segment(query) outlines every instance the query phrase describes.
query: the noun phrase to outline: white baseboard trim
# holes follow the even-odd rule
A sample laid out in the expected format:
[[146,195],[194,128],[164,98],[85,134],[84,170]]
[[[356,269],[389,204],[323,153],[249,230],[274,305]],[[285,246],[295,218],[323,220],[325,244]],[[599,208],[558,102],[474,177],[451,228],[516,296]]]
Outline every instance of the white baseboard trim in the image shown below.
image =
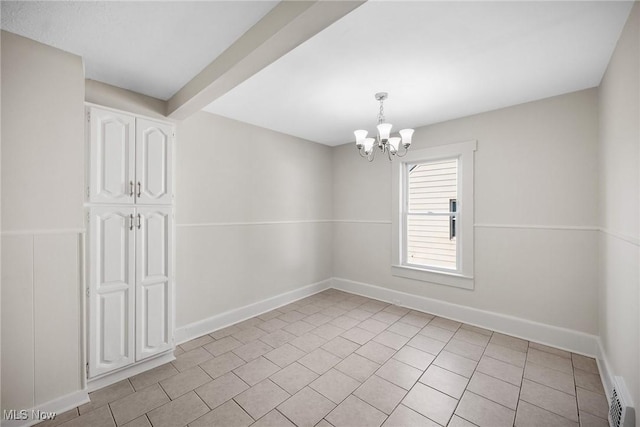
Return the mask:
[[206,319],[183,326],[176,329],[175,334],[176,343],[179,344],[215,331],[250,318],[254,317],[282,306],[315,294],[329,288],[331,284],[331,278],[326,280],[309,285],[251,304],[224,312]]
[[97,390],[138,374],[175,360],[175,357],[172,350],[163,354],[137,363],[114,372],[102,375],[102,376],[87,380],[87,390],[90,392]]
[[87,389],[74,392],[27,410],[28,419],[24,420],[5,420],[4,416],[0,425],[3,427],[22,427],[31,426],[42,421],[42,420],[32,418],[33,414],[39,411],[42,413],[48,413],[55,412],[58,416],[62,413],[89,402],[88,391]]
[[598,354],[596,358],[597,363],[600,376],[605,393],[607,398],[607,402],[610,402],[611,396],[611,391],[613,387],[613,372],[606,353],[603,346],[602,342],[600,338],[597,339],[598,345]]
[[593,335],[565,328],[558,327],[508,315],[483,310],[398,291],[369,284],[341,278],[332,278],[332,286],[336,289],[384,301],[409,308],[433,314],[472,325],[493,330],[502,333],[592,357],[596,357],[598,353],[598,337]]

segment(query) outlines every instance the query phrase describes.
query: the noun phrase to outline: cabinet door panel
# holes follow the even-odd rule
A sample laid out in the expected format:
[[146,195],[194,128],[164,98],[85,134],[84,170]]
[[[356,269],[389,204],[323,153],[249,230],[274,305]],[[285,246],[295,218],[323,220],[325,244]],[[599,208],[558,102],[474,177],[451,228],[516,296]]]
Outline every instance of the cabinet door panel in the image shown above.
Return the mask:
[[94,208],[90,210],[89,262],[88,274],[89,288],[89,377],[94,377],[127,365],[134,361],[134,350],[135,266],[134,262],[135,250],[135,233],[133,229],[134,208]]
[[137,228],[136,271],[136,359],[140,360],[172,348],[173,344],[173,276],[171,260],[172,224],[172,209],[168,207],[157,208],[147,207],[136,209],[139,216],[139,228]]
[[93,203],[133,204],[134,200],[133,186],[134,182],[135,154],[135,122],[133,117],[127,115],[90,107],[90,172],[89,176],[90,186],[89,201]]
[[144,204],[171,204],[173,196],[172,185],[172,148],[173,128],[169,125],[139,118],[136,121],[136,155],[137,203]]

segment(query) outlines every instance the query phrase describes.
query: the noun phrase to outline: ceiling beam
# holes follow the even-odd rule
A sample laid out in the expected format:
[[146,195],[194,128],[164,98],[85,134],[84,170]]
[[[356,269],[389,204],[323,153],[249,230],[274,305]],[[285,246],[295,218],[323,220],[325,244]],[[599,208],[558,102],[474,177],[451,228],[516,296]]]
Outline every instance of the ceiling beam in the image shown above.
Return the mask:
[[364,3],[366,1],[315,1],[282,1],[219,56],[170,98],[167,102],[167,116],[177,120],[182,120],[203,108],[241,83]]

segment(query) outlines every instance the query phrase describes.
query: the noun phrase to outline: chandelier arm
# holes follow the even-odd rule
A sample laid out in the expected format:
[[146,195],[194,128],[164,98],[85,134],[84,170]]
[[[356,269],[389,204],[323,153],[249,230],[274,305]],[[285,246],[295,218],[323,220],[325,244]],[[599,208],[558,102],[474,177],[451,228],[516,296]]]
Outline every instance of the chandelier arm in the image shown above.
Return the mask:
[[396,151],[396,155],[399,157],[404,157],[408,152],[408,148],[407,148],[403,146],[404,150],[404,151],[401,155],[400,153],[400,149],[398,149],[397,153]]
[[370,153],[367,155],[367,159],[370,163],[371,162],[375,159],[375,153],[376,153],[375,149],[372,149]]

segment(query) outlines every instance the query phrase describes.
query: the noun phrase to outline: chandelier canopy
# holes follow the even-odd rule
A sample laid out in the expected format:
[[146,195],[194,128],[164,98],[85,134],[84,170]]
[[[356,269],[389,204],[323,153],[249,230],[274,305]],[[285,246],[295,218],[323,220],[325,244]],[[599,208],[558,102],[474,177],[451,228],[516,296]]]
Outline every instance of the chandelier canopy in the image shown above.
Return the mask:
[[407,152],[410,146],[414,129],[403,129],[399,131],[399,136],[390,137],[392,124],[385,122],[383,102],[388,98],[388,93],[384,92],[375,93],[375,99],[380,102],[377,129],[377,138],[367,137],[368,133],[366,130],[358,130],[354,131],[356,147],[358,149],[361,156],[366,158],[370,163],[375,157],[376,151],[374,143],[381,152],[386,154],[391,162],[393,156],[403,157]]

